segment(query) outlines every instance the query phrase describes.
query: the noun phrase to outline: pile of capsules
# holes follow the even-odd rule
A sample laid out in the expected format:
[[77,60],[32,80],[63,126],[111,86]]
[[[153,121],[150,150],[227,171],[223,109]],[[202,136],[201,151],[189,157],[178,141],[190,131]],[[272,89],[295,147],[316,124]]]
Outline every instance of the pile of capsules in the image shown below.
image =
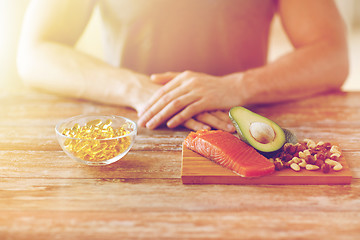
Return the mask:
[[65,140],[64,145],[68,151],[72,153],[76,157],[85,161],[98,162],[105,161],[117,156],[126,150],[131,144],[131,137],[126,137],[118,138],[130,133],[122,127],[116,128],[111,127],[113,120],[109,119],[104,122],[99,119],[88,121],[83,127],[76,123],[72,128],[67,128],[62,131],[62,134],[70,138]]

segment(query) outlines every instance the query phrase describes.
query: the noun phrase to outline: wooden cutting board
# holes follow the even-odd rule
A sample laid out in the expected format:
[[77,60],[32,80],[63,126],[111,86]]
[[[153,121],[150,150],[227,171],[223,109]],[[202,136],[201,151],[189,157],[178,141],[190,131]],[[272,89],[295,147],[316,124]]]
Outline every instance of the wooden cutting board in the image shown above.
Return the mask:
[[322,171],[310,171],[303,169],[299,172],[296,172],[291,169],[285,169],[281,171],[276,171],[272,174],[267,176],[256,178],[245,178],[240,176],[228,169],[223,167],[183,146],[182,155],[182,166],[181,177],[183,184],[246,184],[250,185],[255,184],[305,184],[316,185],[339,184],[350,184],[352,179],[352,174],[345,159],[341,157],[340,161],[343,166],[342,170],[338,172],[332,170],[327,174],[322,173]]

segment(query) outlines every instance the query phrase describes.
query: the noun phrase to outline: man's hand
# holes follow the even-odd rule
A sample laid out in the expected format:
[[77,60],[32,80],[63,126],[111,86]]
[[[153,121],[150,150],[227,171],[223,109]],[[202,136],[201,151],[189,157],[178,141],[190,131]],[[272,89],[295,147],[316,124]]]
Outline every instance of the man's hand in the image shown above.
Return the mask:
[[224,112],[218,111],[213,114],[212,110],[227,109],[241,102],[236,88],[228,87],[234,84],[234,79],[225,77],[218,77],[200,73],[186,71],[180,74],[172,73],[167,73],[151,76],[153,81],[158,83],[165,84],[153,96],[150,100],[148,105],[143,110],[139,112],[139,125],[153,129],[166,121],[168,127],[173,128],[178,126],[184,123],[195,115],[197,120],[204,122],[217,129],[223,129],[227,131],[235,131],[227,115],[225,120]]

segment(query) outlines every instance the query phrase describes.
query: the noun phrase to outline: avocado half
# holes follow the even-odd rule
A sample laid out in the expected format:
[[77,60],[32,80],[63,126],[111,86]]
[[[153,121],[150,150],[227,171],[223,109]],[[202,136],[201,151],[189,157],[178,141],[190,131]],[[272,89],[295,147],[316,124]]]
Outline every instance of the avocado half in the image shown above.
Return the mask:
[[286,140],[286,135],[288,134],[292,135],[288,131],[283,129],[277,124],[271,120],[253,112],[243,107],[232,107],[229,112],[229,116],[233,123],[235,127],[238,134],[242,140],[261,152],[267,153],[274,152],[280,149],[285,144]]

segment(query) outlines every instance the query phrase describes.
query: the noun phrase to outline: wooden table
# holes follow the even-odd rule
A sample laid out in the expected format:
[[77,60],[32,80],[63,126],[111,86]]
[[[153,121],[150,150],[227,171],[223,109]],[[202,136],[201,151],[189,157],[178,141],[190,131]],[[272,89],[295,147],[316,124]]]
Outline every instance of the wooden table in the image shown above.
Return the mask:
[[60,120],[76,115],[89,113],[122,115],[137,120],[136,113],[128,109],[59,97],[26,89],[0,90],[0,239],[360,239],[360,92],[332,93],[297,102],[251,108],[257,112],[270,118],[296,133],[299,139],[308,138],[338,142],[352,171],[353,177],[351,185],[183,185],[181,181],[181,142],[189,132],[185,129],[168,130],[164,128],[152,131],[140,128],[133,148],[124,159],[111,165],[98,167],[82,165],[66,156],[56,141],[54,126]]

